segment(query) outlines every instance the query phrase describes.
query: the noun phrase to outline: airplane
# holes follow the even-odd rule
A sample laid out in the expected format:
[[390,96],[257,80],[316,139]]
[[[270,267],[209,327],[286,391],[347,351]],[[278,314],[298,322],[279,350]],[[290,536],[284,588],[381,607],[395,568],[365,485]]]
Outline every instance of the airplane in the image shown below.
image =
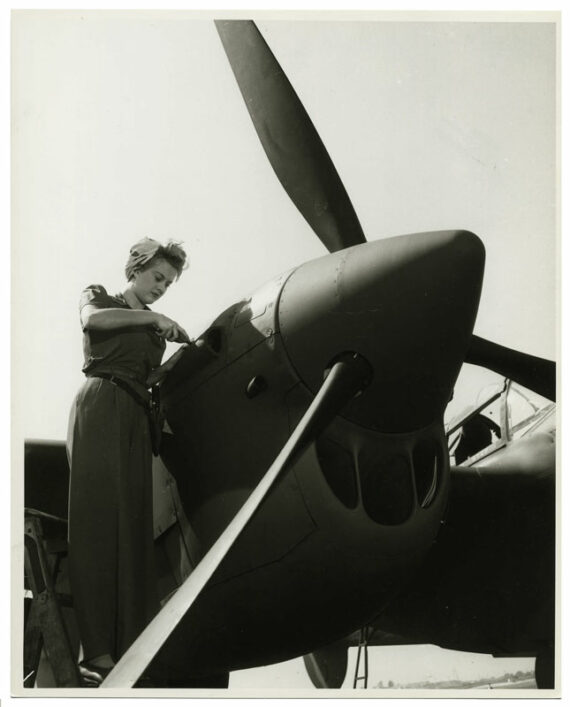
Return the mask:
[[[160,581],[166,608],[198,571],[209,552],[302,425],[292,453],[277,467],[274,482],[191,606],[186,609],[161,645],[152,645],[142,675],[159,687],[225,686],[230,671],[312,654],[370,625],[389,635],[465,649],[490,646],[483,629],[501,628],[492,614],[478,623],[475,637],[462,634],[470,624],[458,609],[448,627],[420,624],[417,615],[433,610],[433,580],[449,569],[445,596],[460,603],[471,594],[470,576],[454,574],[457,549],[444,533],[458,521],[477,523],[500,529],[505,548],[516,542],[522,522],[505,529],[502,501],[512,493],[512,508],[521,511],[531,531],[538,511],[554,523],[553,498],[539,498],[540,475],[527,474],[525,484],[518,484],[520,472],[492,476],[473,505],[472,476],[462,467],[451,469],[443,416],[464,362],[485,366],[552,400],[556,393],[555,363],[502,347],[473,334],[483,279],[485,252],[480,238],[464,229],[412,234],[368,242],[335,167],[290,83],[253,22],[232,20],[215,23],[258,135],[276,175],[329,254],[285,272],[219,315],[201,337],[165,364],[168,374],[160,386],[168,426],[155,467],[167,491],[156,509],[157,547],[163,560]],[[66,518],[66,466],[62,446],[28,442],[26,450],[26,507]],[[507,652],[552,655],[553,619],[504,645]],[[514,567],[501,574],[496,556],[488,560],[501,589],[512,592],[521,580]],[[552,659],[547,670],[541,686],[552,687]],[[532,602],[514,602],[511,609],[526,612]],[[544,584],[553,587],[553,569],[546,567]],[[542,540],[553,548],[549,522]],[[547,591],[538,608],[554,606]],[[491,605],[489,595],[480,593],[481,603]]]

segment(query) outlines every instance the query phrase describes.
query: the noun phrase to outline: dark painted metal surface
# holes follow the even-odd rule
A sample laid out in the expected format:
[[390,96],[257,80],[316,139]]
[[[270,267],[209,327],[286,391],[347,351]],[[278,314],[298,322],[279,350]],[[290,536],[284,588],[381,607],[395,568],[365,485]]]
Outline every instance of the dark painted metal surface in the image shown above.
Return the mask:
[[284,286],[279,305],[279,325],[286,351],[298,375],[313,392],[318,389],[323,370],[331,356],[344,348],[361,353],[374,366],[373,384],[342,414],[365,427],[386,432],[404,432],[424,427],[443,414],[469,344],[478,306],[484,268],[484,249],[478,237],[463,230],[406,235],[365,244],[306,263],[295,270]]
[[422,572],[417,575],[407,590],[385,608],[375,623],[380,629],[400,635],[402,642],[430,642],[446,648],[505,655],[538,655],[553,644],[555,605],[555,481],[554,444],[540,433],[534,443],[538,447],[533,451],[529,449],[530,439],[513,444],[514,452],[499,453],[497,460],[484,467],[458,467],[452,471],[449,505],[444,524]]
[[25,440],[24,503],[26,508],[30,508],[62,518],[67,518],[68,509],[69,469],[66,451],[65,442],[59,442],[43,440]]
[[[331,484],[325,460],[313,444],[294,467],[273,489],[196,603],[167,642],[156,663],[175,673],[191,670],[203,674],[279,661],[310,651],[349,632],[371,619],[420,565],[437,534],[445,504],[449,476],[440,403],[435,403],[418,417],[402,415],[398,432],[380,432],[339,417],[324,433],[352,457],[357,494],[356,504],[345,504]],[[235,327],[229,317],[221,338],[233,355],[189,374],[189,383],[180,382],[165,399],[168,420],[174,435],[163,459],[178,482],[186,513],[206,549],[221,533],[280,450],[313,397],[304,380],[305,362],[298,356],[293,367],[283,339],[297,315],[307,324],[303,329],[310,364],[315,356],[321,365],[321,376],[335,354],[355,348],[363,350],[374,371],[373,388],[390,342],[378,335],[378,329],[393,330],[404,315],[402,307],[384,308],[375,298],[386,277],[393,293],[409,285],[405,264],[419,254],[429,261],[431,251],[464,249],[474,252],[473,281],[463,271],[464,290],[454,294],[462,303],[460,311],[450,308],[440,316],[447,280],[432,286],[433,298],[422,289],[413,310],[422,310],[427,331],[441,331],[442,321],[466,346],[479,295],[483,252],[472,235],[434,234],[430,237],[404,238],[404,248],[392,240],[382,250],[372,243],[357,247],[366,251],[362,259],[351,253],[357,269],[366,261],[365,276],[355,284],[345,272],[343,286],[356,295],[341,300],[354,316],[338,320],[330,336],[320,324],[323,315],[338,306],[338,294],[325,275],[336,270],[341,253],[318,260],[310,297],[304,284],[295,297],[296,270],[283,287],[289,291],[287,305],[280,287],[274,289],[273,311],[279,306],[278,329],[250,349],[252,319]],[[378,385],[368,402],[365,391],[353,404],[390,409],[398,406],[400,393]],[[440,373],[439,384],[449,394],[464,352],[450,344],[452,363]],[[371,313],[381,309],[383,326],[358,327],[361,313]],[[267,388],[254,397],[247,395],[247,384],[256,375],[267,380]],[[413,348],[419,356],[431,357],[433,340],[425,336]],[[407,403],[423,399],[424,388],[415,386]],[[386,265],[396,251],[394,270]],[[424,385],[433,386],[433,381],[424,375]],[[407,366],[407,358],[392,365]],[[382,252],[375,261],[369,253]]]

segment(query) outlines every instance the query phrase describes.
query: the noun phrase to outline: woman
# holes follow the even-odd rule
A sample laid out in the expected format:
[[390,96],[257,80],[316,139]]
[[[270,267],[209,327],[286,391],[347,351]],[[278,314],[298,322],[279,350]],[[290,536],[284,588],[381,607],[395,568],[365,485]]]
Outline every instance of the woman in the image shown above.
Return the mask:
[[70,580],[84,658],[79,668],[86,683],[97,687],[120,657],[153,617],[159,608],[154,563],[152,497],[152,462],[147,381],[152,371],[159,366],[166,346],[165,341],[188,342],[188,336],[179,323],[147,307],[162,296],[186,266],[186,254],[178,244],[170,242],[165,246],[147,237],[133,246],[125,269],[128,285],[122,294],[110,296],[100,284],[87,287],[82,293],[80,306],[85,362],[83,371],[87,377],[72,406],[67,447],[71,470],[69,508],[69,558]]

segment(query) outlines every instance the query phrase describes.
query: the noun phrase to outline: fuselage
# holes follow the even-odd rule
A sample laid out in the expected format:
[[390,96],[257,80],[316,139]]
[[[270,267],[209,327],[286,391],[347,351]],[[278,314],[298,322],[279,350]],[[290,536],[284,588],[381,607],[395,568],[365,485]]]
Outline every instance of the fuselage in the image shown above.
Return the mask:
[[471,336],[480,293],[484,256],[480,240],[465,231],[414,234],[358,245],[305,264],[271,282],[223,313],[201,338],[209,345],[189,348],[162,388],[171,433],[165,441],[163,459],[176,479],[184,508],[204,551],[208,549],[230,521],[279,452],[314,397],[333,358],[344,352],[355,352],[366,358],[374,372],[372,382],[308,448],[292,469],[277,482],[200,597],[165,644],[155,662],[181,674],[208,674],[274,662],[308,652],[368,623],[420,566],[437,534],[445,507],[450,474],[442,418]]

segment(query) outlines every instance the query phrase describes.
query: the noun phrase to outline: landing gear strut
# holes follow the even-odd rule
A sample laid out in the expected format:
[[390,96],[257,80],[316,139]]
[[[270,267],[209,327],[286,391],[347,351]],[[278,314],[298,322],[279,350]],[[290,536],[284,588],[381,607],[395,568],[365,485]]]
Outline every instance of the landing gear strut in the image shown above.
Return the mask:
[[540,651],[536,658],[535,665],[535,677],[538,689],[554,689],[555,685],[554,647],[552,644],[547,646]]

